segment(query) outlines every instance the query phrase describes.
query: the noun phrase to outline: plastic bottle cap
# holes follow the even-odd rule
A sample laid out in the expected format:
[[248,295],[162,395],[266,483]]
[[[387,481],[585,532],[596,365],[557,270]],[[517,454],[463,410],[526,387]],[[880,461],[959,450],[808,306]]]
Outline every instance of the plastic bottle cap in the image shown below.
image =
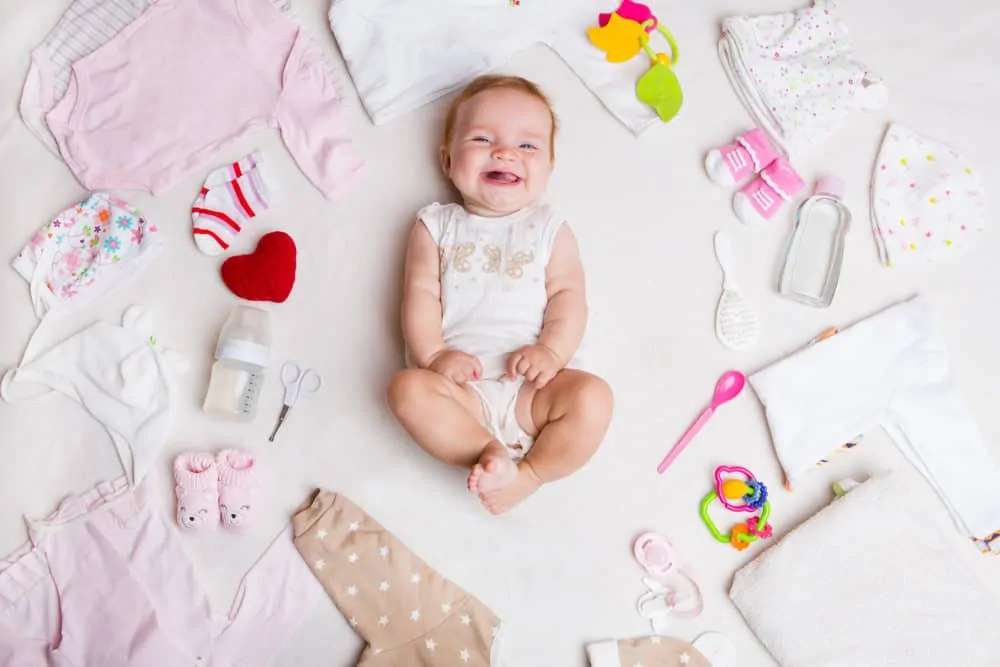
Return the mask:
[[833,176],[825,176],[817,182],[815,191],[817,195],[827,195],[838,199],[842,199],[845,191],[845,186],[842,180]]
[[269,351],[267,346],[247,341],[235,339],[228,339],[219,342],[215,355],[216,359],[223,359],[239,361],[264,368],[268,365]]

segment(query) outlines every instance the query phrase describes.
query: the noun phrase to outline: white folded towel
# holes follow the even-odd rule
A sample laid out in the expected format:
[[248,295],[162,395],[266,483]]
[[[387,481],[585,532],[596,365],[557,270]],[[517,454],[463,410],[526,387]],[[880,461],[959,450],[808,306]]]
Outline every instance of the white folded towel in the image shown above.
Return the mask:
[[997,580],[997,561],[976,556],[949,528],[946,515],[924,483],[909,470],[874,477],[831,504],[735,574],[729,596],[759,639],[782,667],[991,667],[1000,664],[1000,590]]

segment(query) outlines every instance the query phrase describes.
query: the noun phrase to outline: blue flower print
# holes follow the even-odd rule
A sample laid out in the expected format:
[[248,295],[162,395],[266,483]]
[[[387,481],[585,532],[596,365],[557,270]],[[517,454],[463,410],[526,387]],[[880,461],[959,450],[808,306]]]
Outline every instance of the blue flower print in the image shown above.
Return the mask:
[[119,216],[116,220],[116,224],[119,230],[125,231],[132,227],[133,221],[130,217],[126,216]]
[[106,252],[111,253],[117,252],[120,248],[120,243],[118,237],[114,236],[109,236],[105,241],[104,247]]

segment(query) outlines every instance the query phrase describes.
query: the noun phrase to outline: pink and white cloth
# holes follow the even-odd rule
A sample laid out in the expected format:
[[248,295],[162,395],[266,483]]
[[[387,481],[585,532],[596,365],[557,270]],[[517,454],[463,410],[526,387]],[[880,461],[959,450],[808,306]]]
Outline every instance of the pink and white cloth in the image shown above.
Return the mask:
[[254,126],[278,127],[283,140],[304,174],[329,198],[343,192],[363,174],[363,164],[352,143],[334,81],[320,49],[270,0],[174,0],[155,2],[110,41],[74,64],[66,94],[45,118],[64,159],[79,181],[91,189],[136,188],[161,194],[187,172],[211,162],[216,152]]
[[176,532],[156,501],[156,489],[147,481],[132,491],[123,477],[64,500],[46,520],[29,522],[30,542],[8,559],[0,561],[0,665],[18,667],[140,666],[145,667],[257,667],[270,664],[325,593],[294,547],[291,524],[285,527],[260,559],[243,578],[228,615],[213,610]]
[[814,0],[811,6],[796,11],[748,17],[735,17],[724,20],[719,50],[723,66],[735,92],[758,126],[764,128],[784,151],[792,155],[820,146],[832,136],[859,110],[876,110],[884,107],[888,100],[887,88],[857,57],[846,24],[838,17],[836,0]]

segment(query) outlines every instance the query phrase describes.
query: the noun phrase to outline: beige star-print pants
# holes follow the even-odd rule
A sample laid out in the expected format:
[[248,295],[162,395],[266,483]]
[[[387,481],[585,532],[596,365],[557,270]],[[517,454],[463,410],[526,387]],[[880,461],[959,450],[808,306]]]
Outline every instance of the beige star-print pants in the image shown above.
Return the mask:
[[689,643],[670,637],[653,636],[647,638],[600,642],[588,645],[587,652],[591,667],[712,667],[704,655]]
[[426,565],[389,532],[344,496],[317,490],[293,518],[294,539],[297,549],[339,609],[368,644],[359,662],[358,667],[430,667],[447,666],[489,667],[500,621],[485,605]]

